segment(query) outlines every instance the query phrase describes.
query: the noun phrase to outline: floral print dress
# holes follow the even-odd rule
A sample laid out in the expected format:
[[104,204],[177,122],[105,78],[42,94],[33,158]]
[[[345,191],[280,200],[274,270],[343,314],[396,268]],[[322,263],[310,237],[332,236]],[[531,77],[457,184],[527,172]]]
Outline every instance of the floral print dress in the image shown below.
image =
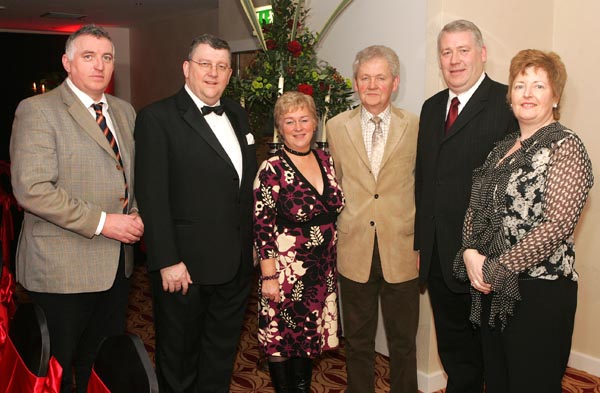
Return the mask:
[[342,210],[344,203],[343,193],[336,179],[332,158],[322,150],[313,150],[322,171],[324,189],[321,195],[302,175],[283,150],[261,164],[254,185],[255,208],[254,213],[254,242],[260,259],[275,258],[281,299],[279,303],[262,297],[261,282],[259,282],[258,337],[262,351],[271,356],[315,358],[322,352],[336,348],[339,342],[338,335],[336,248],[337,236],[335,226],[337,214]]

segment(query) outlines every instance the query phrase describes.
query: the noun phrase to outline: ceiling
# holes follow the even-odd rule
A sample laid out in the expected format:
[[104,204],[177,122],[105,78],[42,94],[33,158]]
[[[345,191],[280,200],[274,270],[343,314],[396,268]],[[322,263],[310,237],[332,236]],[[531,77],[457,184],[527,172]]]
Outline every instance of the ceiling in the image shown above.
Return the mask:
[[[94,23],[99,25],[117,27],[130,27],[139,23],[177,16],[193,11],[218,8],[218,0],[98,0],[94,1],[86,0],[0,0],[0,29],[10,30],[71,32],[76,30],[83,24]],[[45,13],[68,14],[84,17],[72,19],[40,17]]]

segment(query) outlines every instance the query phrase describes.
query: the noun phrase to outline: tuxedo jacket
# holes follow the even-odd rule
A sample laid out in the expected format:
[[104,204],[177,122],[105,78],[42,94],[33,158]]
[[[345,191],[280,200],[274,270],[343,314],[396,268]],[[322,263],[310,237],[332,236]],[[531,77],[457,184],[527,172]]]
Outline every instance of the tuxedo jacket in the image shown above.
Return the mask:
[[145,224],[144,240],[147,246],[148,266],[150,271],[156,271],[183,261],[195,284],[212,285],[231,281],[241,267],[249,273],[252,268],[252,210],[253,206],[252,185],[257,169],[255,144],[250,132],[246,113],[238,104],[225,98],[220,100],[237,137],[243,158],[243,171],[241,180],[227,154],[187,91],[183,88],[175,95],[150,105],[139,112],[135,128],[136,150],[136,174],[138,181],[138,199],[141,215]]
[[365,283],[369,279],[376,232],[384,279],[390,283],[398,283],[417,278],[416,255],[413,249],[413,230],[415,209],[414,198],[414,177],[418,123],[417,116],[404,110],[392,107],[390,127],[377,180],[373,175],[363,140],[361,125],[361,107],[337,115],[327,123],[327,133],[330,150],[334,160],[338,180],[345,194],[346,204],[337,221],[338,238],[337,251],[338,270],[345,277],[356,282]]
[[[134,156],[133,129],[136,113],[130,104],[107,94],[108,111],[114,127],[111,131],[116,134],[124,169],[120,166],[116,156],[94,118],[64,81],[59,87],[47,93],[28,98],[20,103],[15,114],[10,148],[13,192],[25,212],[17,250],[17,279],[27,290],[52,293],[77,293],[108,290],[112,286],[119,262],[121,242],[95,235],[102,213],[123,213],[122,200],[125,188],[123,169],[126,175],[131,209],[136,208],[133,164]],[[133,268],[133,255],[131,246],[124,246],[126,275],[130,275]]]
[[516,121],[507,103],[507,87],[492,80],[486,75],[483,81],[462,110],[452,127],[445,134],[444,129],[449,90],[443,90],[425,101],[420,116],[416,173],[416,201],[417,211],[415,223],[415,249],[420,251],[420,282],[425,283],[428,276],[435,242],[437,248],[444,280],[450,289],[458,293],[468,292],[468,284],[458,282],[452,275],[452,264],[462,242],[462,226],[470,195],[473,170],[481,165],[497,141],[518,128]]

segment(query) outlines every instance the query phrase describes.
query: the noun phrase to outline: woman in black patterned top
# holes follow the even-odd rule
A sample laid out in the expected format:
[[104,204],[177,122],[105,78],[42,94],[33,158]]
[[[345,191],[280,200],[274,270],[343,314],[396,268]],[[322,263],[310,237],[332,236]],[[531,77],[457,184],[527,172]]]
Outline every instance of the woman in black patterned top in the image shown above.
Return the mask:
[[471,322],[481,327],[485,374],[486,393],[561,393],[561,381],[569,357],[577,299],[577,273],[574,268],[574,252],[573,233],[593,182],[591,163],[583,143],[575,133],[558,122],[560,115],[560,100],[566,80],[566,69],[556,53],[536,50],[522,50],[512,59],[510,68],[508,100],[519,123],[519,130],[498,143],[482,166],[474,171],[470,204],[466,214],[463,232],[463,247],[455,259],[454,272],[459,279],[472,282]]

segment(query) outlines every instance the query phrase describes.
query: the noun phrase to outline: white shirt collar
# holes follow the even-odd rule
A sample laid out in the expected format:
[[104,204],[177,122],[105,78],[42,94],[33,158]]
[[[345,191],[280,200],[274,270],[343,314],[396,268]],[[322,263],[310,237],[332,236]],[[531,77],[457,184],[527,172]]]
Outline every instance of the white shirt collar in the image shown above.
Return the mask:
[[450,90],[449,89],[449,94],[447,106],[447,110],[449,109],[450,103],[454,97],[458,97],[460,103],[459,108],[459,112],[461,111],[481,84],[484,79],[486,75],[485,72],[483,72],[476,83],[472,87],[466,91],[458,95]]
[[202,107],[205,106],[211,106],[220,105],[220,101],[219,99],[215,105],[209,105],[205,103],[193,93],[191,89],[189,88],[187,84],[185,84],[184,87],[200,111],[201,111]]
[[[66,82],[69,87],[86,108],[90,108],[93,104],[98,103],[90,97],[85,93],[75,86],[75,84],[71,81],[69,77],[67,77]],[[104,111],[108,109],[108,104],[105,96],[103,92],[100,100],[97,102],[102,102]]]

